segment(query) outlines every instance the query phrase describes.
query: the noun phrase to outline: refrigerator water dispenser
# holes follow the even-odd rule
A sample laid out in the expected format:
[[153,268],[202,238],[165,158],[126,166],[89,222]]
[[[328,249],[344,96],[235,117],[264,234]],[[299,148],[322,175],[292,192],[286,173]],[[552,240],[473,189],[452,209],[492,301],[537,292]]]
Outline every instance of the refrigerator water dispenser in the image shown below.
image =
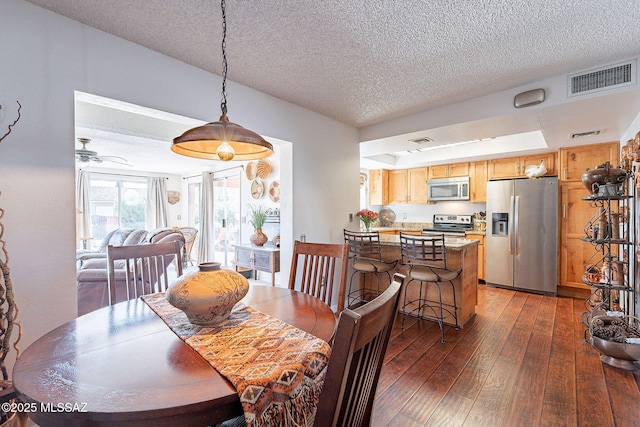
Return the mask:
[[492,213],[492,236],[508,236],[508,213]]

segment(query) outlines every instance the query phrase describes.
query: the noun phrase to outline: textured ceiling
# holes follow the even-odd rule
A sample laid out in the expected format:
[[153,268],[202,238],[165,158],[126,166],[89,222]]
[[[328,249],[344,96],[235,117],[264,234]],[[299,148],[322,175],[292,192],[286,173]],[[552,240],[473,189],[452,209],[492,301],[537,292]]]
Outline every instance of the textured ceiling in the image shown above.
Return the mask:
[[[475,0],[341,0],[228,0],[227,5],[229,79],[357,127],[364,126],[587,68],[637,54],[640,48],[640,8],[637,0]],[[57,13],[217,74],[221,74],[221,13],[218,1],[208,0],[27,0]]]
[[[306,0],[227,0],[227,51],[230,80],[362,129],[362,142],[377,123],[464,101],[478,105],[475,98],[618,62],[640,55],[640,4],[635,0]],[[555,105],[543,104],[541,108],[519,109],[511,113],[462,123],[455,112],[443,127],[406,130],[361,143],[361,168],[400,168],[513,155],[516,146],[523,154],[557,149],[561,146],[602,142],[620,139],[640,110],[640,85],[623,90]],[[221,75],[221,12],[218,0],[26,0],[69,18],[214,73]],[[178,157],[167,149],[172,139],[195,124],[186,124],[182,117],[159,124],[157,113],[125,105],[126,115],[111,100],[95,99],[88,95],[76,100],[76,135],[93,139],[89,148],[102,154],[126,157],[136,170],[181,174],[211,165],[194,165],[195,159]],[[417,148],[408,139],[429,136],[439,145],[508,135],[500,145],[495,139],[480,144],[398,156],[400,152]],[[520,135],[536,131],[544,138],[543,144],[524,147]],[[571,140],[569,134],[600,129],[600,136]],[[120,167],[106,162],[92,167]]]

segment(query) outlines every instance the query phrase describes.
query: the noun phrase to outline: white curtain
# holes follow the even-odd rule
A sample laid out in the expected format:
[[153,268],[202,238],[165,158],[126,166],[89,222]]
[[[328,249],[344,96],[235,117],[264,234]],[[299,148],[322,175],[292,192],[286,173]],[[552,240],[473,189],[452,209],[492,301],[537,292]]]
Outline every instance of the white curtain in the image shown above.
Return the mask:
[[147,205],[147,224],[150,229],[158,228],[167,226],[167,199],[166,178],[158,177],[149,177],[148,180]]
[[76,176],[76,213],[77,217],[76,228],[77,226],[76,234],[77,238],[85,238],[92,237],[91,217],[90,208],[90,174],[84,170],[79,170]]
[[200,210],[200,222],[198,254],[198,263],[215,261],[214,244],[214,239],[212,238],[214,231],[214,181],[212,172],[203,172],[201,193]]

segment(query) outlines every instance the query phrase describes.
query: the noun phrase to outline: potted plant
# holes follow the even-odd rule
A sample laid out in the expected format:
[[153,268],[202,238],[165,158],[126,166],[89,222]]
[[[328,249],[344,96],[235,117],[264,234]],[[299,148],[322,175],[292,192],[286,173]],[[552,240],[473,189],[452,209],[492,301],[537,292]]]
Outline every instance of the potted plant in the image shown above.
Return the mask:
[[262,232],[262,228],[266,220],[267,216],[266,212],[262,205],[255,206],[249,205],[249,213],[248,217],[249,221],[253,226],[256,232],[250,236],[250,240],[253,245],[258,246],[263,246],[268,240],[268,236]]

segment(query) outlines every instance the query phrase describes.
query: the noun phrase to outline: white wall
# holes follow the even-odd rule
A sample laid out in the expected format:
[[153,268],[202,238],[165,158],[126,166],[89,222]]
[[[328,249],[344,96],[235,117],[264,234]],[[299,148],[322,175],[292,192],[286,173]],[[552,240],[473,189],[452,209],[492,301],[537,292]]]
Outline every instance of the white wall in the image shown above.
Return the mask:
[[[24,331],[21,344],[23,348],[47,331],[76,316],[74,174],[74,91],[78,90],[207,121],[215,120],[220,78],[170,58],[88,27],[20,0],[1,0],[0,9],[0,98],[5,114],[0,120],[0,136],[13,120],[16,99],[22,103],[22,117],[11,133],[0,145],[0,205],[6,212],[3,220],[12,278]],[[229,119],[263,135],[292,142],[292,178],[291,193],[292,217],[282,219],[290,222],[292,231],[281,238],[290,239],[304,232],[309,240],[327,242],[342,240],[342,229],[348,222],[348,213],[357,211],[359,170],[357,131],[351,127],[242,86],[228,83]]]

